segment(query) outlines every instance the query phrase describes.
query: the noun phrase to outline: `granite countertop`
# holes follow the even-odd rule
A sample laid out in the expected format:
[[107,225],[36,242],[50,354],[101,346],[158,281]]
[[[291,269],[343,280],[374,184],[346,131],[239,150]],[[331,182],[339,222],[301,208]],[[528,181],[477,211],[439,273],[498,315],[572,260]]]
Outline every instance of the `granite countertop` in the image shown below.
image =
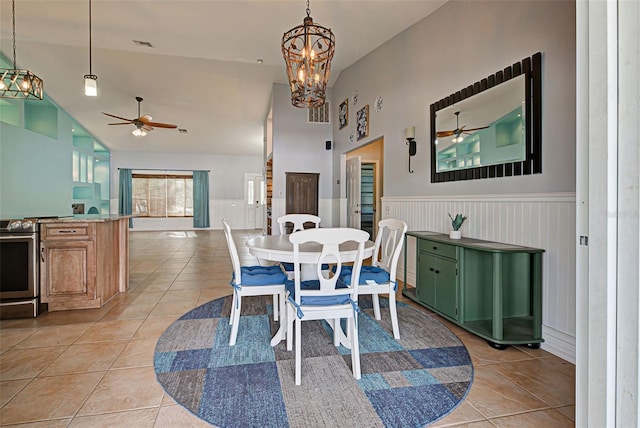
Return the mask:
[[40,218],[37,223],[49,223],[72,222],[99,222],[114,221],[134,217],[131,215],[105,214],[106,215],[98,214],[85,214],[81,215],[76,215],[63,217],[53,218]]

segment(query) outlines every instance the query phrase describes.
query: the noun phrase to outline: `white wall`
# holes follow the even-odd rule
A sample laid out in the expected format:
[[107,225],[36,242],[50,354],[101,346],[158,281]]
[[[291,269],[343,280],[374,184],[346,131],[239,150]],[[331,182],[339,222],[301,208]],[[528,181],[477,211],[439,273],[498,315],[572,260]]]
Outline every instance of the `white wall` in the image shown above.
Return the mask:
[[[319,173],[319,200],[330,198],[332,191],[331,183],[332,179],[332,151],[325,148],[325,141],[331,140],[331,124],[324,124],[308,123],[307,110],[291,106],[291,93],[289,87],[283,84],[274,84],[272,96],[273,106],[272,122],[273,160],[273,219],[285,214],[286,205],[285,200],[286,191],[285,172],[300,172]],[[334,121],[336,116],[334,103],[330,105],[331,113],[331,120]],[[328,226],[329,219],[322,224]]]
[[[348,126],[340,130],[333,113],[334,177],[339,177],[339,155],[381,136],[385,138],[385,163],[384,188],[386,196],[519,193],[526,192],[575,192],[575,1],[453,1],[444,5],[434,13],[386,43],[341,73],[332,89],[332,100],[338,104],[348,97],[350,102]],[[536,52],[542,52],[542,174],[514,177],[430,184],[429,109],[431,104]],[[350,143],[348,137],[355,129],[355,113],[367,103],[370,107],[369,138]],[[407,172],[407,148],[404,137],[404,129],[409,126],[416,126],[417,155],[412,159],[413,175]],[[375,113],[375,100],[379,95],[383,100],[381,112]],[[333,180],[333,196],[338,197],[340,188]],[[354,107],[353,96],[358,91],[358,102]]]
[[[203,154],[168,153],[126,152],[113,152],[111,159],[111,200],[112,212],[117,212],[119,189],[119,168],[144,169],[189,170],[210,170],[210,215],[211,229],[221,229],[221,220],[226,217],[233,220],[231,226],[235,228],[245,228],[244,189],[244,173],[251,173],[262,174],[263,168],[261,156],[227,156]],[[134,219],[134,230],[187,230],[193,228],[192,219],[141,219]]]

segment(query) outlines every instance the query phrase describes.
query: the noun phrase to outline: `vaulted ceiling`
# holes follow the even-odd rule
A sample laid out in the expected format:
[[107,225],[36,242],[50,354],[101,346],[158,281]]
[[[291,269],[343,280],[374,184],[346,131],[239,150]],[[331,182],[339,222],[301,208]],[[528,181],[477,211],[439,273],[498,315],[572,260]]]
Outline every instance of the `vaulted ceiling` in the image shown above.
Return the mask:
[[[302,23],[307,4],[300,0],[269,1],[117,0],[92,0],[92,72],[98,76],[98,97],[85,97],[83,93],[83,76],[89,73],[89,0],[15,0],[16,48],[18,68],[27,68],[44,80],[45,92],[83,127],[114,151],[184,152],[235,155],[261,155],[263,142],[263,127],[273,83],[286,83],[286,74],[280,46],[283,33]],[[407,1],[361,0],[347,1],[315,0],[310,3],[311,15],[315,22],[332,29],[336,39],[336,51],[332,66],[331,85],[338,77],[340,72],[388,40],[433,12],[448,0]],[[100,113],[105,112],[128,118],[137,118],[136,96],[144,97],[140,113],[152,115],[155,121],[173,123],[189,132],[181,133],[174,129],[156,129],[144,137],[133,137],[133,126],[107,126],[113,120]],[[1,50],[5,57],[12,59],[11,0],[0,0]],[[138,45],[135,41],[149,43],[152,47]]]

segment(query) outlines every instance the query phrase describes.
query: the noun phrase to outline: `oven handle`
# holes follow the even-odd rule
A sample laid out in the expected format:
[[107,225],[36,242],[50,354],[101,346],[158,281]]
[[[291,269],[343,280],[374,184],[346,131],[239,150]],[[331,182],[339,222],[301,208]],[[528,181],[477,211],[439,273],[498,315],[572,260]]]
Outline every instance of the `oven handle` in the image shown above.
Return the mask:
[[34,233],[31,235],[0,235],[0,240],[24,240],[25,238],[31,240],[35,241],[36,238]]

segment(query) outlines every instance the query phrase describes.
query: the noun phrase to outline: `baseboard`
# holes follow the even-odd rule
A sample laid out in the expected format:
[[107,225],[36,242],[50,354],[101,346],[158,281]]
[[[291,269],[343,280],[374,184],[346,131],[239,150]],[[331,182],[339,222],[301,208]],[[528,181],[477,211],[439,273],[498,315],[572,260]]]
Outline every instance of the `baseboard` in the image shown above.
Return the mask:
[[547,326],[543,325],[542,328],[542,335],[545,341],[541,344],[540,348],[574,364],[576,364],[576,338],[572,336]]

